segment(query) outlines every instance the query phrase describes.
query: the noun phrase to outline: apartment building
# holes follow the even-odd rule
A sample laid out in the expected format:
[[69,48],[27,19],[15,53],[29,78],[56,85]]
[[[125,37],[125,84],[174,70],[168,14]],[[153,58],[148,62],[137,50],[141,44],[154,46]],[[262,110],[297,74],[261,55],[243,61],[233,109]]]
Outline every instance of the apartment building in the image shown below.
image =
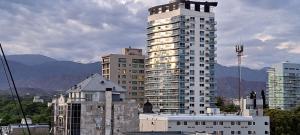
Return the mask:
[[124,132],[131,132],[138,131],[139,124],[138,123],[138,105],[135,100],[126,100],[126,90],[120,87],[116,84],[103,78],[100,74],[95,74],[78,84],[73,87],[67,91],[67,95],[61,95],[53,99],[50,105],[53,109],[52,116],[51,133],[58,135],[124,135]]
[[172,0],[167,4],[155,6],[149,9],[147,41],[146,73],[145,96],[154,106],[158,111],[169,113],[171,112],[205,114],[207,108],[214,105],[214,93],[216,88],[215,83],[215,73],[214,69],[216,61],[216,46],[216,26],[215,15],[212,8],[217,6],[218,2],[200,2],[184,0]]
[[270,120],[268,116],[263,116],[263,104],[262,100],[259,100],[247,98],[248,99],[243,99],[242,115],[234,114],[222,114],[218,108],[208,108],[205,114],[176,114],[178,113],[170,114],[140,114],[139,118],[140,120],[140,134],[144,133],[153,132],[174,132],[179,131],[184,132],[188,132],[196,134],[228,135],[270,135]]
[[267,85],[268,89],[267,93],[269,104],[269,108],[274,109],[278,109],[287,110],[300,106],[300,64],[291,63],[287,62],[283,62],[272,66],[268,71],[268,81]]
[[142,49],[137,49],[129,47],[130,48],[123,48],[122,50],[122,54],[110,54],[102,57],[102,75],[107,79],[119,85],[123,88],[127,90],[127,95],[128,99],[132,99],[136,100],[139,104],[139,105],[143,105],[144,103],[144,91],[145,87],[144,86],[145,67],[144,62],[145,57],[142,53]]

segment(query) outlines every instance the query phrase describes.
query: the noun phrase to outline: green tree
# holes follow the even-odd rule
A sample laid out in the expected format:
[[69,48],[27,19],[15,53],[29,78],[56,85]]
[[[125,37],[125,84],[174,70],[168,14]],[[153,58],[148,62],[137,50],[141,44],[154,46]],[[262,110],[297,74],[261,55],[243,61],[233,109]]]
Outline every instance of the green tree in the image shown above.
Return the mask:
[[[0,119],[2,119],[0,125],[5,125],[17,123],[20,123],[22,117],[21,112],[19,106],[14,99],[13,101],[12,98],[8,98],[7,96],[1,96],[0,99]],[[22,99],[22,105],[26,116],[32,118],[33,123],[49,123],[50,119],[50,111],[46,103],[34,103],[32,102],[32,98],[28,98],[28,97]]]
[[286,111],[275,109],[269,109],[265,110],[265,115],[270,117],[270,121],[271,125],[270,126],[271,134],[278,135],[299,135],[300,133],[300,111],[299,113],[300,107],[290,111]]

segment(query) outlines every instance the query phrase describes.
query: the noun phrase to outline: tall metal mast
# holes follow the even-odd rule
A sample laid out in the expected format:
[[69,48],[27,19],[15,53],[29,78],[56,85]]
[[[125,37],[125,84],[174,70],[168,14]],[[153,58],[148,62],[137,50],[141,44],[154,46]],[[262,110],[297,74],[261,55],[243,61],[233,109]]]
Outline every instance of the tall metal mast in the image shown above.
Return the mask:
[[236,44],[236,51],[238,59],[238,67],[239,79],[238,86],[239,102],[240,109],[239,113],[241,114],[242,110],[241,95],[241,80],[242,82],[241,73],[241,64],[242,58],[241,58],[243,55],[243,50],[244,52],[243,46],[242,44],[238,44],[237,46]]

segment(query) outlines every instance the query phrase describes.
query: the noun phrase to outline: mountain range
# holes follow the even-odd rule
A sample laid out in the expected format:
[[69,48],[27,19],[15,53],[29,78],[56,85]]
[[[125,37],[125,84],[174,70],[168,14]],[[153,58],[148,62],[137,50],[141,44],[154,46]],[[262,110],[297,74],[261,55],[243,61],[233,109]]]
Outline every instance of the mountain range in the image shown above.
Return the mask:
[[[41,55],[29,54],[23,55],[11,55],[7,56],[8,61],[11,68],[14,79],[17,86],[22,92],[31,92],[35,94],[51,93],[54,91],[64,91],[92,74],[101,72],[101,64],[100,62],[84,64],[70,61],[61,61],[45,56]],[[237,67],[228,67],[216,64],[215,70],[217,86],[217,92],[216,90],[218,96],[233,97],[237,97],[238,79],[238,73]],[[260,70],[256,70],[244,67],[242,69],[242,89],[244,94],[248,94],[251,90],[258,92],[263,89],[266,89],[266,82],[267,78],[266,67]],[[0,89],[8,89],[7,81],[5,77],[4,71],[2,65],[0,65]]]

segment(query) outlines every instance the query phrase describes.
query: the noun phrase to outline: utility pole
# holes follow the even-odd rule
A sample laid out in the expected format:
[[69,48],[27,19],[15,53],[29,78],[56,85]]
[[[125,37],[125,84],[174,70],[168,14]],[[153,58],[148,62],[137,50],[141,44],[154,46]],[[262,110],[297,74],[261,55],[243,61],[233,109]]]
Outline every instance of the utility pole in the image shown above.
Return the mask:
[[243,50],[243,46],[242,44],[238,44],[237,46],[236,44],[236,51],[238,59],[238,67],[239,79],[238,86],[239,102],[240,109],[239,113],[241,116],[242,110],[241,95],[241,80],[242,82],[241,73],[241,64],[244,48]]
[[[17,97],[21,112],[23,116],[27,129],[29,135],[31,135],[31,134],[28,123],[26,117],[24,110],[22,106],[21,100],[19,96],[17,88],[15,84],[14,77],[13,79],[12,73],[10,69],[10,67],[7,60],[3,49],[1,43],[0,44],[0,48],[5,64],[4,66],[4,62],[3,65],[4,70],[6,65],[6,67],[9,74],[6,74],[6,77],[9,78],[10,78],[10,80],[12,83],[13,88]],[[10,83],[9,80],[8,83]]]

